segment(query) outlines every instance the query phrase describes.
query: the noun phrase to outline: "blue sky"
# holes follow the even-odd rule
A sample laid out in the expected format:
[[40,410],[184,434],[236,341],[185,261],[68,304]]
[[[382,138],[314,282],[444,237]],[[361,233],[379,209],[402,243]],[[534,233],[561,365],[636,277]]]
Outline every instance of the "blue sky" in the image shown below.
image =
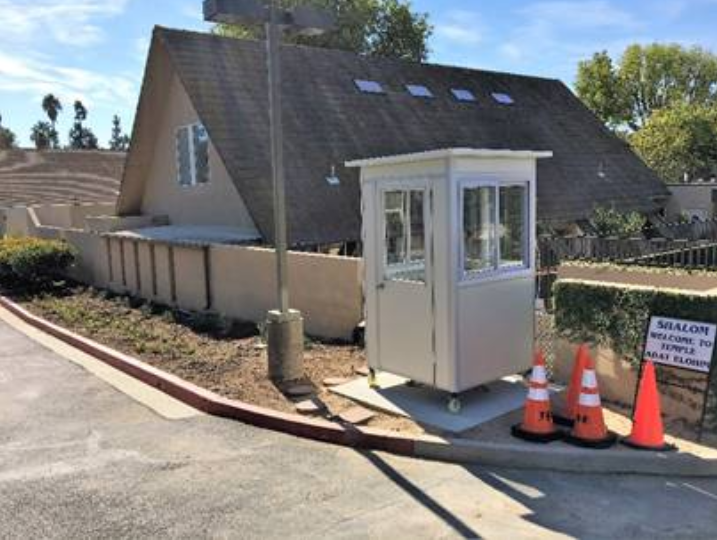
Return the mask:
[[[49,91],[59,95],[66,108],[58,124],[63,143],[71,122],[71,104],[76,98],[84,101],[90,112],[88,122],[104,145],[109,137],[111,116],[116,113],[120,115],[127,130],[131,127],[152,26],[156,24],[187,29],[207,29],[201,18],[201,0],[0,0],[0,111],[4,125],[16,132],[22,145],[29,145],[29,128],[44,116],[40,106],[41,97]],[[429,13],[435,29],[431,44],[433,62],[548,76],[572,83],[578,61],[603,48],[616,55],[630,43],[669,42],[702,46],[717,52],[717,0],[654,0],[648,1],[586,0],[503,0],[499,2],[479,2],[475,0],[413,0],[414,8]]]

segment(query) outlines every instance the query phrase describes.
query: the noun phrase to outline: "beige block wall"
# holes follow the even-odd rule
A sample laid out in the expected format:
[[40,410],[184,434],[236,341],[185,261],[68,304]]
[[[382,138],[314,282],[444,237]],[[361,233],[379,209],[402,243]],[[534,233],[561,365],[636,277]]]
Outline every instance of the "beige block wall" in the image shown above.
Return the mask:
[[[66,240],[77,248],[79,256],[71,277],[86,283],[193,311],[205,311],[208,305],[204,248],[165,244],[103,236],[92,232],[41,226],[37,231],[41,237]],[[350,338],[354,329],[363,318],[362,281],[362,259],[292,252],[289,256],[289,280],[292,306],[302,311],[305,319],[305,329],[308,334],[328,338]],[[208,247],[211,311],[233,318],[257,322],[265,320],[267,311],[277,307],[275,280],[275,255],[273,250],[238,246],[215,246]],[[156,295],[154,295],[151,250],[154,252]],[[172,266],[175,279],[175,294],[172,293]],[[108,247],[111,254],[111,280],[108,256]]]
[[139,259],[140,279],[141,285],[139,295],[144,298],[148,299],[152,299],[155,297],[153,285],[152,256],[153,245],[147,242],[138,242],[137,247]]
[[190,248],[174,247],[174,255],[177,296],[177,304],[183,308],[195,311],[202,311],[208,308],[206,289],[206,280],[204,256],[203,250],[198,248]]
[[[313,335],[337,338],[349,338],[353,330],[362,319],[361,260],[348,258],[301,253],[289,253],[289,281],[292,306],[303,312],[306,332]],[[230,246],[212,246],[211,251],[211,278],[215,310],[226,315],[256,321],[264,320],[267,310],[277,308],[274,251],[265,249]]]
[[31,235],[34,232],[31,221],[26,208],[22,207],[12,207],[3,210],[4,216],[4,235],[18,237]]
[[172,295],[172,291],[170,275],[170,251],[168,245],[159,244],[155,244],[155,259],[156,269],[157,291],[156,299],[160,302],[169,305],[173,305],[174,301]]
[[215,225],[238,227],[248,234],[259,236],[255,226],[241,197],[235,187],[214,145],[210,143],[209,154],[210,181],[206,184],[194,186],[180,186],[177,180],[178,176],[176,161],[176,129],[197,122],[198,117],[179,79],[174,74],[171,81],[169,93],[157,118],[159,127],[148,173],[145,176],[144,190],[140,214],[151,215],[168,215],[172,224]]

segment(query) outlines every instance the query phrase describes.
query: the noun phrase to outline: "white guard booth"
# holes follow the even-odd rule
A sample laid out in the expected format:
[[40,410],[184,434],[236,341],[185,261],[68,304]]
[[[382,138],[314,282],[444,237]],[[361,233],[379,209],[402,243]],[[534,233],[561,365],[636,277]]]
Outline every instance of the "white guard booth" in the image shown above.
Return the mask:
[[460,408],[459,393],[531,367],[534,333],[535,282],[536,194],[537,159],[552,157],[552,152],[472,149],[452,149],[348,162],[348,167],[360,167],[364,246],[367,356],[373,380],[377,371],[385,371],[452,393],[447,406],[457,412]]

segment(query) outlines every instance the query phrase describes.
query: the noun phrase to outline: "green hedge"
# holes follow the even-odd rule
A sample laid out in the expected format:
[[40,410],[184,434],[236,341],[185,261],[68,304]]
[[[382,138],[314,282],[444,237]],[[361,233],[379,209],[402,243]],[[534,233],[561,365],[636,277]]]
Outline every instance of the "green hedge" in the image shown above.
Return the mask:
[[556,329],[564,336],[576,342],[587,342],[608,346],[627,360],[637,364],[640,358],[644,338],[650,315],[671,317],[697,321],[717,323],[717,296],[713,296],[685,291],[648,288],[574,280],[558,280],[553,287]]
[[64,277],[66,271],[76,261],[76,250],[66,242],[33,238],[2,238],[0,242],[0,284],[7,287],[18,288],[42,288],[50,285],[55,281]]

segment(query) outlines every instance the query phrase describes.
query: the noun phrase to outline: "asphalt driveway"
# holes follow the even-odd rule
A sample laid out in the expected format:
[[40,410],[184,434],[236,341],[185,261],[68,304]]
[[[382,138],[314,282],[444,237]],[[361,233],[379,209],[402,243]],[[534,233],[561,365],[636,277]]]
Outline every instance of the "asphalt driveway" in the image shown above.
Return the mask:
[[714,537],[717,530],[717,480],[688,480],[618,476],[603,477],[457,466],[395,457],[380,453],[364,453],[302,440],[203,415],[176,420],[167,419],[0,321],[0,538],[369,538],[428,538],[457,537],[524,538],[567,536],[615,538]]

